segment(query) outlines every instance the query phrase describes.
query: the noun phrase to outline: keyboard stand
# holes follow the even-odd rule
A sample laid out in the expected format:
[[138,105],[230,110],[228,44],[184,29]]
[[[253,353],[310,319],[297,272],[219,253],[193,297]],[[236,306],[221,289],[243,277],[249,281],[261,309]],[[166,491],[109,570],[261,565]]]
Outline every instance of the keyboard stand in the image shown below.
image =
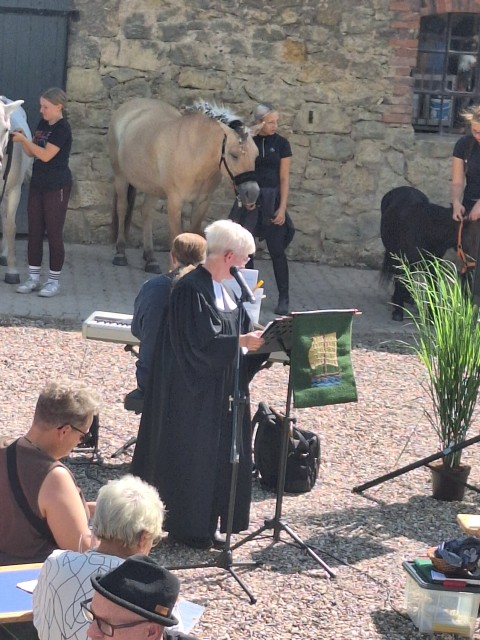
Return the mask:
[[126,442],[109,457],[113,458],[116,458],[123,454],[132,446],[137,443],[137,437],[135,436],[130,438],[129,438]]
[[[124,408],[128,411],[133,411],[137,415],[142,414],[143,404],[143,398],[135,397],[135,392],[137,391],[136,389],[126,395],[124,399]],[[116,458],[125,453],[131,446],[135,445],[137,441],[137,437],[135,436],[130,438],[118,449],[109,457]],[[131,350],[136,355],[135,351],[127,345],[124,350]]]
[[[139,340],[131,332],[132,315],[100,311],[95,311],[85,320],[82,326],[83,338],[120,344],[124,343],[124,350],[133,356],[138,357]],[[142,413],[143,398],[130,397],[135,392],[131,392],[125,397],[124,408],[129,411],[134,411],[137,415]],[[97,458],[101,460],[101,456],[98,452],[98,428],[92,449],[89,442],[76,448],[73,452],[81,454],[91,453],[93,459]],[[109,457],[116,458],[124,453],[137,442],[137,437],[131,437]],[[76,459],[75,463],[91,461],[91,458]]]
[[90,435],[88,439],[74,448],[68,457],[68,462],[73,465],[80,464],[103,464],[103,457],[98,447],[100,426],[99,421],[99,416],[95,415],[89,431]]

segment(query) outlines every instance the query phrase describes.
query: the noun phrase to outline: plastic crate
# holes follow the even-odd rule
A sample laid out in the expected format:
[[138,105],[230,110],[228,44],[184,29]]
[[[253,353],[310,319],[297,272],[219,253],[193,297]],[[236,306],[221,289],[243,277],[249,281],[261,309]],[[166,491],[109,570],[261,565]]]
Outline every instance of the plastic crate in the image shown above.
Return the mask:
[[462,587],[462,591],[453,589],[447,589],[441,585],[431,584],[425,582],[415,569],[415,565],[411,562],[402,562],[407,574],[404,605],[409,616],[421,633],[454,633],[467,638],[473,638],[474,634],[476,619],[480,602],[480,589],[476,587]]

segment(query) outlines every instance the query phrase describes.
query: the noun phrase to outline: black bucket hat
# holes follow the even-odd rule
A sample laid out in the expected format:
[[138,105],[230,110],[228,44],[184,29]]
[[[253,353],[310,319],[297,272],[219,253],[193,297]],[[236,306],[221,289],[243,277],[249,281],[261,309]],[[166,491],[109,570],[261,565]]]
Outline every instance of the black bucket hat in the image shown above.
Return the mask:
[[92,585],[95,590],[110,601],[147,619],[167,627],[178,625],[178,619],[171,614],[179,593],[180,583],[177,577],[147,556],[140,554],[136,554],[126,559],[121,565],[109,572],[91,578]]

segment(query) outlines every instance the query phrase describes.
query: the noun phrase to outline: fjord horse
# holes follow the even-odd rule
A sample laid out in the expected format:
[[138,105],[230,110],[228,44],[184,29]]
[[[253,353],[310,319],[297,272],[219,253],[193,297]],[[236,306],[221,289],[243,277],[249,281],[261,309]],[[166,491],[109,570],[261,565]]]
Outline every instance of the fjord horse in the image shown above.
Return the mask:
[[429,256],[442,258],[449,248],[456,248],[462,263],[461,272],[465,273],[474,266],[478,240],[479,224],[465,220],[460,239],[459,234],[460,224],[452,219],[452,208],[432,204],[424,193],[412,187],[404,186],[390,190],[383,198],[381,204],[381,238],[385,248],[381,277],[385,281],[394,278],[394,291],[391,301],[393,303],[392,320],[403,321],[405,305],[409,298],[408,292],[397,277],[398,271],[398,256],[404,259],[411,264],[417,262],[422,256],[428,260]]
[[22,129],[26,136],[31,140],[31,133],[27,123],[25,111],[21,107],[23,100],[12,101],[0,95],[0,206],[2,225],[2,237],[0,261],[0,265],[7,266],[5,277],[5,282],[11,284],[17,284],[20,280],[16,264],[15,240],[16,230],[16,214],[21,195],[22,184],[33,160],[25,154],[20,144],[13,144],[8,134],[15,129]]
[[159,267],[153,255],[152,213],[158,198],[166,199],[170,241],[182,231],[181,222],[182,207],[186,203],[192,203],[191,232],[200,232],[201,224],[207,213],[212,196],[223,175],[232,182],[238,198],[245,204],[254,204],[259,194],[259,188],[254,175],[255,161],[258,151],[248,128],[235,116],[226,110],[203,102],[197,104],[190,110],[182,113],[170,105],[154,99],[134,98],[123,104],[113,115],[108,133],[108,145],[114,175],[115,195],[112,225],[116,238],[116,254],[112,263],[126,266],[125,246],[136,190],[146,193],[142,211],[145,271],[158,273]]

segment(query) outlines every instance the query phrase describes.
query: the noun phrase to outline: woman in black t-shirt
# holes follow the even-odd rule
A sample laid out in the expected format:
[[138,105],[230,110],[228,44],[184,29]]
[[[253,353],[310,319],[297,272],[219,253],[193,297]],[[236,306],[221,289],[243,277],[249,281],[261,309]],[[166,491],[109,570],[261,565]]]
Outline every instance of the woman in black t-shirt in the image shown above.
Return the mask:
[[452,166],[451,197],[453,209],[453,218],[459,222],[467,213],[470,220],[475,221],[480,219],[480,104],[471,107],[461,115],[470,126],[470,134],[461,137],[455,145],[453,152]]
[[[287,211],[287,204],[289,192],[289,177],[292,153],[289,141],[277,133],[279,117],[274,107],[269,102],[256,105],[253,114],[257,130],[254,140],[259,151],[255,167],[256,178],[260,189],[260,195],[256,205],[240,208],[234,204],[230,217],[241,224],[258,237],[265,239],[271,259],[279,295],[275,313],[281,315],[287,314],[289,310],[289,274],[288,263],[285,251],[293,238],[295,231],[293,223]],[[246,266],[253,269],[252,259]]]
[[[13,141],[22,144],[23,149],[34,161],[27,208],[28,216],[28,250],[29,278],[17,288],[17,293],[30,293],[38,290],[38,296],[51,297],[60,292],[59,279],[65,256],[63,237],[63,231],[71,188],[72,178],[68,163],[72,142],[71,128],[63,113],[67,98],[65,92],[58,88],[51,88],[44,92],[40,99],[40,112],[42,116],[31,142],[26,138],[22,131],[13,131]],[[43,238],[46,230],[49,246],[50,269],[48,281],[41,287],[40,276],[43,253]]]

